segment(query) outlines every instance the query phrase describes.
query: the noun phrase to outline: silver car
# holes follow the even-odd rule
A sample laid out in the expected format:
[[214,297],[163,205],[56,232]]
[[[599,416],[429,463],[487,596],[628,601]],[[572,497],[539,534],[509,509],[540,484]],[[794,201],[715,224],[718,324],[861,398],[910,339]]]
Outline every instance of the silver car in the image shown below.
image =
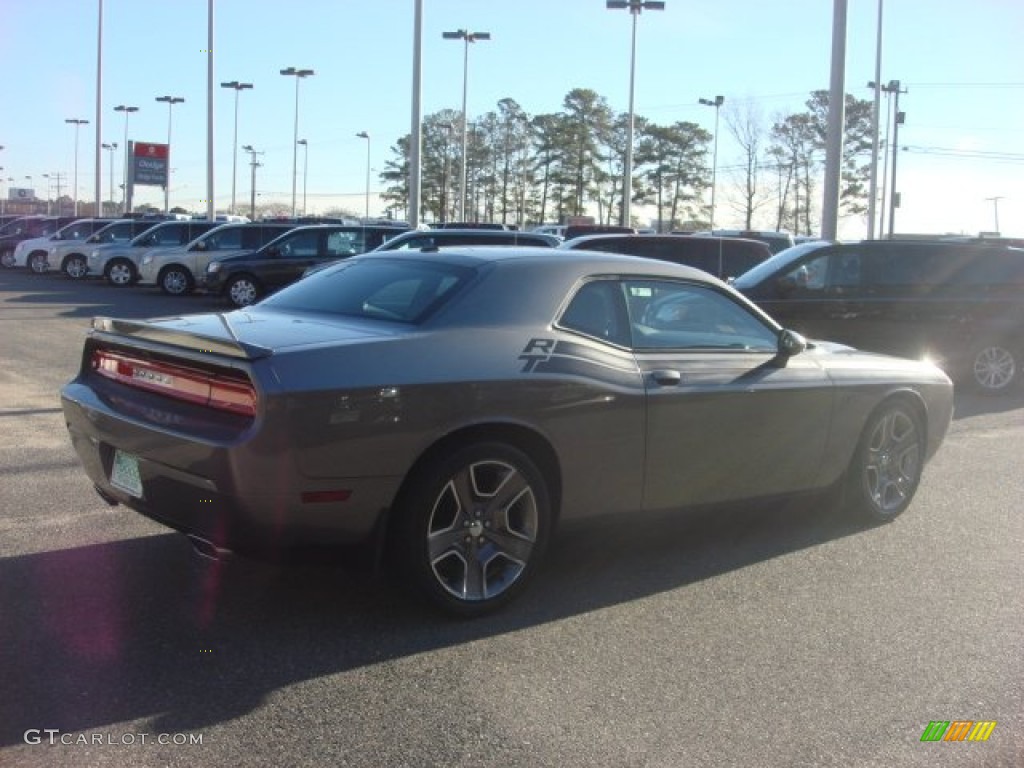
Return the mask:
[[[48,250],[45,263],[41,266],[42,272],[52,268],[59,270],[72,279],[84,279],[88,273],[88,253],[98,245],[121,243],[126,243],[156,225],[158,221],[141,219],[125,219],[113,221],[99,229],[82,242],[52,245]],[[30,268],[36,269],[31,263]]]
[[114,219],[80,219],[64,226],[51,235],[22,241],[14,249],[9,266],[17,267],[28,266],[35,273],[45,272],[49,266],[48,256],[50,249],[56,246],[76,245],[82,242],[98,230],[111,223]]
[[102,276],[111,284],[117,286],[131,285],[138,280],[138,264],[148,249],[163,248],[178,248],[186,245],[221,223],[202,220],[175,220],[162,222],[126,243],[112,243],[98,246],[89,251],[87,269],[89,276]]
[[889,521],[909,507],[927,461],[941,445],[952,415],[952,386],[946,375],[929,363],[868,354],[825,342],[810,343],[778,325],[733,289],[699,270],[658,261],[582,251],[553,254],[549,248],[491,247],[358,255],[320,271],[243,310],[139,321],[98,318],[85,342],[80,373],[61,392],[71,441],[99,494],[183,532],[209,557],[231,549],[268,553],[304,543],[351,545],[392,565],[415,591],[455,615],[476,615],[503,605],[523,589],[540,563],[557,522],[615,512],[634,514],[840,488],[849,510],[875,521]]

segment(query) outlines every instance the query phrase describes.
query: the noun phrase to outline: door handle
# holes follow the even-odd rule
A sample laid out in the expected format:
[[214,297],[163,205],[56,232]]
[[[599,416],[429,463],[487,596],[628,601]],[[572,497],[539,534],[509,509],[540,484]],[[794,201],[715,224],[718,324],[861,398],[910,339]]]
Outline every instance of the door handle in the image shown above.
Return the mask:
[[668,369],[658,369],[651,372],[652,379],[658,384],[664,386],[675,386],[681,383],[682,377],[679,371]]

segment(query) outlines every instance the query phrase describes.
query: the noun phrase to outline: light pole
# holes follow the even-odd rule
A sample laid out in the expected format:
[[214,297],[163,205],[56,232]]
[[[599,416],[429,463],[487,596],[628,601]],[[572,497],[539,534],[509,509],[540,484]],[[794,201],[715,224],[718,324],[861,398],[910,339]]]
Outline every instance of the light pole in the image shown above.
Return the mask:
[[234,119],[233,156],[232,175],[231,213],[235,213],[236,196],[237,158],[238,108],[240,91],[253,88],[253,84],[236,81],[221,82],[221,88],[229,88],[235,90]]
[[308,141],[305,139],[299,139],[297,143],[303,146],[304,152],[303,190],[303,199],[302,216],[306,215],[308,166]]
[[114,202],[114,175],[113,168],[114,152],[118,147],[118,143],[114,142],[109,144],[105,143],[101,144],[102,149],[108,150],[109,154],[109,176],[110,198],[113,205]]
[[643,10],[664,10],[665,2],[650,0],[606,0],[606,9],[628,9],[632,17],[632,28],[630,70],[630,75],[626,154],[624,171],[622,213],[620,224],[624,226],[629,226],[631,221],[631,211],[634,128],[634,98],[637,18]]
[[370,133],[362,131],[355,134],[357,137],[365,139],[367,143],[366,179],[365,190],[365,219],[369,219],[370,183],[371,141]]
[[297,165],[298,132],[299,110],[299,84],[301,80],[315,74],[314,70],[310,69],[298,69],[294,67],[290,67],[280,70],[280,75],[295,76],[295,110],[294,125],[293,148],[293,172],[292,195],[292,218],[296,217],[296,187]]
[[74,173],[73,210],[74,214],[77,218],[78,212],[78,201],[77,197],[78,191],[77,175],[78,169],[78,148],[79,144],[78,139],[80,126],[90,122],[85,119],[71,118],[73,119],[65,119],[65,123],[71,124],[75,125],[75,148]]
[[468,123],[467,114],[468,70],[468,56],[469,44],[481,40],[491,40],[490,32],[469,32],[463,28],[453,32],[443,32],[443,39],[464,40],[464,69],[462,103],[462,141],[461,150],[462,158],[459,215],[460,222],[465,222],[465,211],[467,192]]
[[122,146],[124,157],[122,188],[122,214],[126,216],[129,212],[127,208],[127,179],[129,163],[128,148],[128,119],[130,114],[139,111],[139,108],[134,106],[119,105],[114,108],[114,111],[123,112],[125,117],[125,129],[124,142]]
[[162,96],[155,99],[158,102],[167,103],[168,107],[168,122],[167,159],[166,157],[167,166],[165,182],[165,202],[164,213],[169,214],[169,194],[171,178],[170,154],[171,148],[172,122],[172,109],[174,104],[182,103],[186,100],[182,97],[166,96]]
[[701,105],[710,106],[715,108],[715,130],[713,154],[713,168],[711,198],[710,223],[710,231],[714,231],[716,204],[717,155],[719,128],[719,120],[720,108],[724,101],[724,96],[718,94],[713,100],[702,98],[698,99]]
[[443,123],[439,126],[445,131],[445,138],[442,162],[442,171],[440,205],[440,223],[443,224],[447,222],[448,206],[448,176],[451,134],[455,126],[451,123]]
[[251,192],[250,219],[254,221],[256,217],[255,212],[256,188],[256,168],[262,165],[256,161],[257,154],[262,156],[263,152],[257,152],[252,145],[243,145],[242,150],[250,154],[251,176]]

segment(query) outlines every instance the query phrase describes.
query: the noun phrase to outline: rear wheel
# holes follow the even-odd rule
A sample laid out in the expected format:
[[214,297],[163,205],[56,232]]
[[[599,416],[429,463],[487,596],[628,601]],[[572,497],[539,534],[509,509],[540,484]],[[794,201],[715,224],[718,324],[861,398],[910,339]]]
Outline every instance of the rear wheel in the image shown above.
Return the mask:
[[236,307],[242,307],[250,305],[259,299],[262,293],[261,287],[258,281],[254,278],[248,275],[238,275],[231,278],[227,284],[226,289],[226,293],[231,303]]
[[977,390],[986,394],[1002,394],[1011,390],[1020,380],[1021,361],[1019,354],[1010,343],[1000,340],[986,340],[974,345],[969,356],[971,384]]
[[467,617],[485,614],[507,603],[522,591],[537,568],[549,538],[552,517],[547,483],[542,473],[526,454],[509,444],[491,442],[469,444],[422,467],[410,481],[396,508],[394,554],[413,587],[445,612]]
[[180,266],[175,265],[166,267],[159,273],[158,283],[161,290],[165,293],[171,295],[184,295],[190,292],[193,286],[193,280],[189,271],[185,268]]
[[908,507],[919,485],[925,457],[924,431],[920,417],[911,404],[903,400],[891,400],[882,404],[868,419],[847,475],[846,501],[851,512],[876,522],[893,520]]
[[73,279],[81,279],[85,278],[88,272],[88,267],[86,259],[82,254],[73,254],[66,259],[62,268],[66,276]]
[[48,260],[46,254],[42,252],[34,252],[29,255],[27,261],[27,265],[32,272],[38,274],[43,274],[49,270]]
[[132,263],[124,259],[114,259],[108,263],[105,269],[105,276],[108,282],[115,286],[127,286],[132,284],[136,281],[135,271]]

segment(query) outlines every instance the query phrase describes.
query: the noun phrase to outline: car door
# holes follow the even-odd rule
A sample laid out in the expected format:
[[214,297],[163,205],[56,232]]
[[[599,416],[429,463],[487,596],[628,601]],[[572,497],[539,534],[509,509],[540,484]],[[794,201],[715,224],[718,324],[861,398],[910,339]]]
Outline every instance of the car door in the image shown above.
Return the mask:
[[777,331],[737,298],[713,286],[693,282],[626,278],[621,284],[629,310],[632,345],[647,394],[644,507],[662,509],[786,493],[815,487],[828,432],[834,396],[830,379],[812,355],[779,357]]
[[[319,262],[318,254],[322,252],[325,233],[322,229],[293,232],[278,241],[272,252],[268,252],[260,264],[260,274],[267,288],[282,286],[298,279],[307,268]],[[261,253],[268,250],[261,249]]]
[[866,292],[867,256],[856,246],[837,246],[813,250],[800,259],[787,266],[785,270],[768,278],[756,294],[756,303],[780,324],[813,339],[829,340],[859,346],[864,336],[864,323],[860,321],[870,308],[865,306]]

